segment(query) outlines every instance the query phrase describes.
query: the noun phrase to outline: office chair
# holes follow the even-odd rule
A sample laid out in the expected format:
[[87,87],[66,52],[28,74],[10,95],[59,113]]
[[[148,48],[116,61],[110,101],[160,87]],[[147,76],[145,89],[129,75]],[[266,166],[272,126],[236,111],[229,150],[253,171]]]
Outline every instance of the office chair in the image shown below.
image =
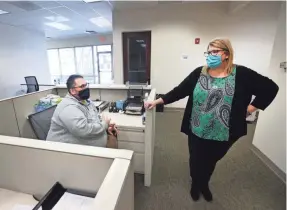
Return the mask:
[[51,107],[42,111],[32,114],[28,116],[29,121],[33,130],[38,139],[42,140],[46,140],[46,138],[50,128],[51,122],[52,117],[57,106],[58,105],[55,105]]
[[25,77],[25,79],[27,87],[27,93],[29,93],[39,91],[39,86],[37,80],[35,76],[29,76]]

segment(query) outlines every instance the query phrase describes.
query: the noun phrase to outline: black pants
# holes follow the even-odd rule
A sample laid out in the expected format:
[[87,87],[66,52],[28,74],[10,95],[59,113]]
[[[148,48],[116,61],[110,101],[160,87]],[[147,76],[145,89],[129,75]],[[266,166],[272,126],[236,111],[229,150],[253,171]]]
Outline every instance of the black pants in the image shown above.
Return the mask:
[[203,188],[207,187],[212,174],[215,168],[217,162],[224,157],[224,155],[228,152],[229,148],[233,145],[234,141],[225,141],[223,142],[219,141],[202,139],[198,137],[193,134],[189,134],[188,138],[190,157],[189,161],[190,167],[190,174],[192,181],[193,187]]

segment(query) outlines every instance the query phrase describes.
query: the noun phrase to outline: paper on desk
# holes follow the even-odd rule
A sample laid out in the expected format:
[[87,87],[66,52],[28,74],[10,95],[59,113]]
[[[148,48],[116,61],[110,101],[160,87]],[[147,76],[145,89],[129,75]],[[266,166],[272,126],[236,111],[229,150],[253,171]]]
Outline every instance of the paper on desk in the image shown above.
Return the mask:
[[[35,206],[27,205],[14,205],[13,209],[11,210],[32,210],[34,207]],[[41,206],[39,209],[40,210],[42,210]]]
[[52,210],[89,210],[93,209],[91,207],[94,201],[94,198],[87,197],[73,194],[69,193],[66,192],[57,203],[53,208]]

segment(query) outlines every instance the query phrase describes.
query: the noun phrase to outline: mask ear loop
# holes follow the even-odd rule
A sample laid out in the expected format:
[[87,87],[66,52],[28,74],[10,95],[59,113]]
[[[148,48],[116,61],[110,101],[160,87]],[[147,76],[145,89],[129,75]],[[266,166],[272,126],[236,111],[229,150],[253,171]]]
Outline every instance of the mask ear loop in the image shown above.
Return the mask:
[[229,58],[229,51],[225,50],[224,51],[228,57],[225,58],[225,60],[226,62]]

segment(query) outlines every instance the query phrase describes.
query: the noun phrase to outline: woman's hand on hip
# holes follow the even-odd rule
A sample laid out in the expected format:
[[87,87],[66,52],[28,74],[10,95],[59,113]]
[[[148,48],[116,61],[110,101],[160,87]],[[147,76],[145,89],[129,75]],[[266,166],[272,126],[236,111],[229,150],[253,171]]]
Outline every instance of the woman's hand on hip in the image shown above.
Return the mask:
[[253,112],[257,110],[257,108],[252,105],[249,105],[247,108],[247,115],[249,115],[253,113]]

